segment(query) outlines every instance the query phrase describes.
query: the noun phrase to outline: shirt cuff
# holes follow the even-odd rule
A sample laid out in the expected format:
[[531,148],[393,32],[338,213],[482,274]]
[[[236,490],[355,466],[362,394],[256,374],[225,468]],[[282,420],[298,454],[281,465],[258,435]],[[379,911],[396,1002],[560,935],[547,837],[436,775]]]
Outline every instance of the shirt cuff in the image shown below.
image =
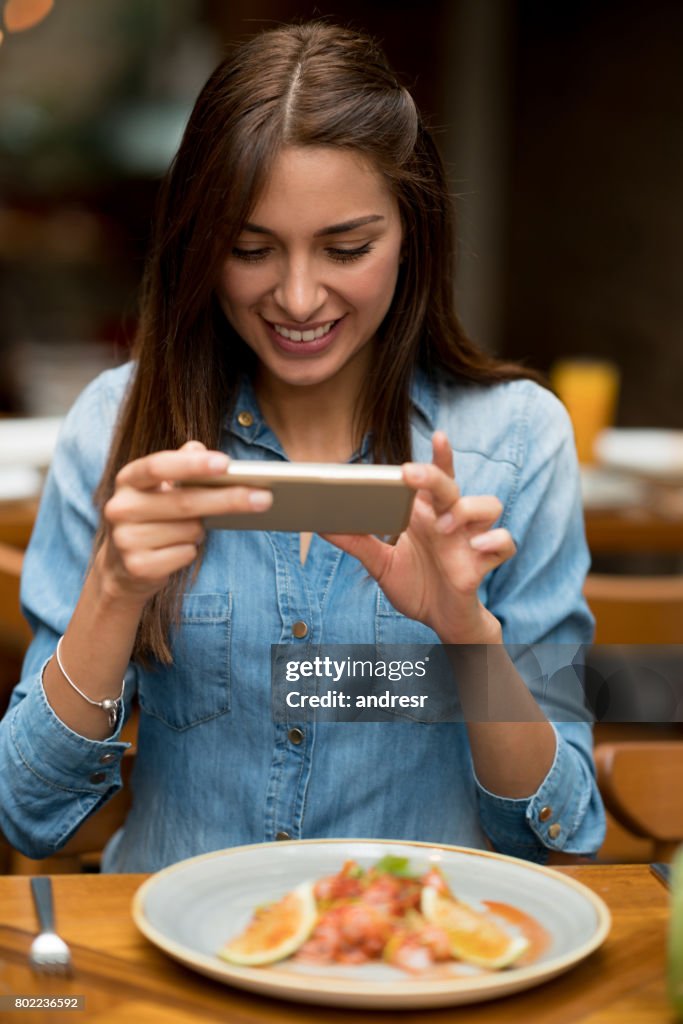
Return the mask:
[[572,747],[558,732],[554,725],[550,723],[555,733],[556,747],[553,762],[546,776],[535,793],[525,798],[506,798],[490,792],[475,778],[478,793],[481,824],[496,850],[542,863],[546,860],[549,850],[571,850],[571,839],[583,820],[591,796]]
[[25,767],[38,779],[54,788],[93,795],[99,802],[120,788],[122,784],[120,770],[122,757],[130,744],[119,740],[124,716],[120,715],[116,728],[111,736],[102,741],[92,740],[73,731],[57,716],[48,701],[43,687],[42,669],[22,700],[10,714],[10,733],[17,755]]

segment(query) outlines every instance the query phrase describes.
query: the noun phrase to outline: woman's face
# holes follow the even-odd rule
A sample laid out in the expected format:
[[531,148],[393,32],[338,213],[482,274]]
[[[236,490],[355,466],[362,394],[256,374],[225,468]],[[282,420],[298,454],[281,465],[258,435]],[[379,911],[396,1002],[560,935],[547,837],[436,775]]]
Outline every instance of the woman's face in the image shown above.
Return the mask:
[[263,375],[293,386],[314,385],[329,380],[345,368],[353,380],[355,368],[361,375],[371,357],[371,343],[390,306],[395,291],[402,241],[402,230],[397,202],[378,172],[355,152],[327,147],[285,147],[278,156],[266,188],[222,266],[216,292],[227,319],[260,360]]

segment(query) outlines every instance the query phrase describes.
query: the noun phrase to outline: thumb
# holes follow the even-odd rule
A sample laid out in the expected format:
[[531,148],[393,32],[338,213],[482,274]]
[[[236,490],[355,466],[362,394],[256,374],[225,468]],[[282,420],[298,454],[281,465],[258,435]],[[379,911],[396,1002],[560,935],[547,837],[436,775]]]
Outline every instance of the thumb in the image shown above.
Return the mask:
[[356,558],[361,562],[371,576],[380,584],[388,568],[393,550],[392,546],[382,541],[373,535],[339,534],[330,534],[324,533],[319,535],[325,540]]

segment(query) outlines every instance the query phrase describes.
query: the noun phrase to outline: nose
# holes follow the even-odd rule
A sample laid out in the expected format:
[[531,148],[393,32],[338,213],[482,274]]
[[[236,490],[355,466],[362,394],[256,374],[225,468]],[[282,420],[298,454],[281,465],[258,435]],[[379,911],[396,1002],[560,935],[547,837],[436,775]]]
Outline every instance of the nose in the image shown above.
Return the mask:
[[305,323],[315,319],[315,314],[324,305],[327,295],[327,290],[315,271],[314,262],[302,256],[288,258],[282,270],[273,295],[288,320]]

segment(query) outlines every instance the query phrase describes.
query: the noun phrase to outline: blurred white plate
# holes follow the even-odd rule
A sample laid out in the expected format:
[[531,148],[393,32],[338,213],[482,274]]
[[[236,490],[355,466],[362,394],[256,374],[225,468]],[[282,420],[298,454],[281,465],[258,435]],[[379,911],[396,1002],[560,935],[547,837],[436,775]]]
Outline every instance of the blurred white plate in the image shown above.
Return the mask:
[[649,480],[674,485],[683,485],[683,431],[627,429],[622,428],[603,430],[596,440],[595,449],[596,456],[602,465]]
[[[158,872],[143,884],[134,897],[133,918],[145,936],[170,956],[204,974],[237,987],[288,1000],[331,1005],[382,1009],[426,1008],[483,1001],[535,986],[571,968],[600,946],[610,929],[610,914],[603,901],[589,889],[556,871],[514,858],[471,849],[414,842],[347,840],[303,840],[238,847],[189,859]],[[278,899],[301,882],[337,873],[349,858],[368,868],[388,853],[409,858],[412,869],[420,872],[438,863],[456,894],[469,902],[492,900],[507,903],[532,916],[551,936],[547,947],[532,964],[491,972],[455,965],[452,977],[420,978],[379,962],[353,966],[314,967],[289,960],[264,968],[238,967],[218,958],[215,951],[244,928],[257,905]]]
[[7,468],[0,467],[0,501],[21,501],[33,498],[38,496],[42,487],[43,477],[39,470],[25,467]]
[[27,467],[42,469],[49,467],[59,431],[64,417],[28,417],[26,418],[0,418],[0,466]]
[[583,508],[592,510],[624,508],[643,505],[646,501],[648,490],[647,484],[642,480],[603,468],[591,466],[582,466],[580,471]]

